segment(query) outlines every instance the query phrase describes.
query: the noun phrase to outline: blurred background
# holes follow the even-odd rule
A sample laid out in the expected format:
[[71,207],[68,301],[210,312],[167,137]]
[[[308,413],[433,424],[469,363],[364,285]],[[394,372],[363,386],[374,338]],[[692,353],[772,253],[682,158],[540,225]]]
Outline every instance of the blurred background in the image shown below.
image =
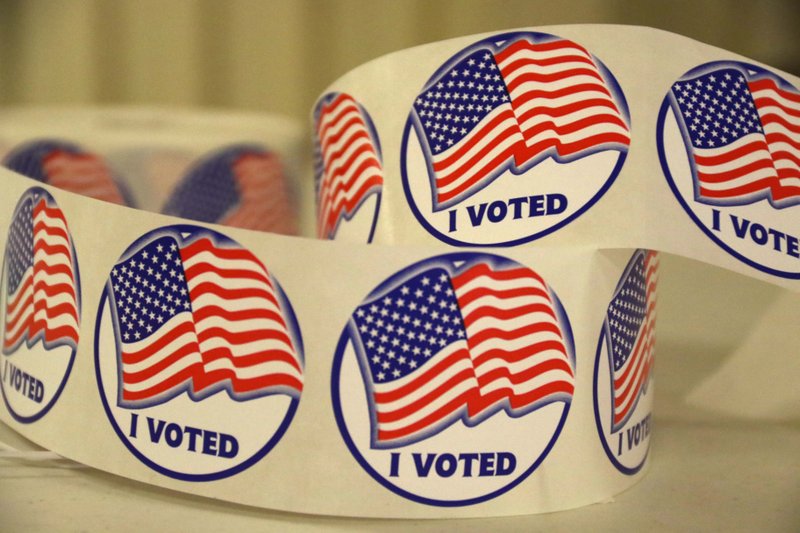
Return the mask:
[[355,66],[389,52],[445,38],[516,27],[571,23],[614,23],[652,26],[679,33],[741,54],[795,74],[800,74],[800,1],[785,0],[289,0],[0,0],[0,105],[37,104],[131,103],[234,108],[281,113],[305,120],[314,101],[329,83]]

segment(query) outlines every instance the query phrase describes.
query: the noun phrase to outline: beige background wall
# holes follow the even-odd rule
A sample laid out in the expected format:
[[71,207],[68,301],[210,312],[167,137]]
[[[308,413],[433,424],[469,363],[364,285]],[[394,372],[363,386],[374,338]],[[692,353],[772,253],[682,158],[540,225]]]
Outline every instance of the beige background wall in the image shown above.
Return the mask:
[[278,112],[304,119],[316,96],[334,79],[356,65],[386,53],[422,43],[479,32],[525,26],[583,22],[639,24],[670,30],[737,52],[796,74],[800,73],[800,3],[795,0],[561,0],[23,0],[0,0],[0,105],[55,103],[136,103],[223,107]]

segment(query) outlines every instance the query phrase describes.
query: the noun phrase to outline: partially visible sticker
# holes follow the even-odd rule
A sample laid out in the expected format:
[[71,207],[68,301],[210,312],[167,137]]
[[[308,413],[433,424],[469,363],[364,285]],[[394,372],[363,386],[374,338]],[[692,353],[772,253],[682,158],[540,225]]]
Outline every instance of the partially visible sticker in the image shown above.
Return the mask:
[[561,228],[590,208],[608,189],[622,168],[630,141],[630,121],[624,96],[611,72],[582,45],[552,35],[530,32],[500,34],[475,43],[448,60],[423,87],[410,110],[401,148],[403,182],[408,202],[419,222],[440,241],[456,245],[511,245],[535,240]]
[[343,93],[328,93],[320,99],[315,109],[315,181],[317,216],[317,237],[325,239],[334,239],[355,242],[372,242],[378,218],[384,179],[379,139],[372,121],[365,108],[350,95]]
[[12,170],[41,182],[81,195],[118,204],[133,206],[134,202],[130,193],[119,178],[115,176],[103,158],[80,147],[73,143],[60,140],[36,140],[18,146],[5,157],[3,165]]
[[594,373],[594,407],[597,426],[602,444],[612,464],[623,473],[631,475],[641,470],[648,454],[651,434],[653,395],[653,378],[656,314],[656,296],[658,276],[658,254],[652,251],[637,250],[628,264],[609,304],[598,342]]
[[170,196],[162,211],[166,214],[203,222],[216,223],[234,227],[292,235],[297,234],[297,214],[291,196],[283,162],[279,155],[259,145],[239,144],[216,151],[202,158],[192,166]]
[[660,160],[669,185],[685,211],[709,238],[737,259],[759,270],[776,276],[800,279],[800,91],[769,70],[742,62],[724,61],[704,64],[690,71],[674,83],[665,98],[659,114],[657,133]]
[[67,382],[75,357],[80,336],[81,306],[80,279],[74,245],[64,214],[50,194],[40,187],[32,187],[25,192],[18,203],[10,226],[4,258],[0,307],[0,322],[3,326],[2,345],[2,364],[0,368],[0,386],[6,406],[17,421],[27,423],[37,421],[55,404]]
[[571,404],[575,386],[575,362],[572,335],[565,311],[547,283],[533,270],[500,256],[480,253],[457,253],[431,258],[410,266],[383,282],[355,310],[341,337],[333,363],[332,394],[335,416],[343,437],[354,457],[375,480],[394,493],[416,502],[440,506],[462,506],[482,502],[503,494],[525,479],[542,463],[558,438]]
[[258,462],[281,440],[295,413],[303,387],[302,340],[291,305],[274,277],[251,252],[219,233],[192,225],[168,226],[149,232],[129,247],[111,271],[100,304],[96,328],[95,351],[98,385],[108,417],[121,440],[140,461],[162,474],[187,481],[204,481],[228,477]]

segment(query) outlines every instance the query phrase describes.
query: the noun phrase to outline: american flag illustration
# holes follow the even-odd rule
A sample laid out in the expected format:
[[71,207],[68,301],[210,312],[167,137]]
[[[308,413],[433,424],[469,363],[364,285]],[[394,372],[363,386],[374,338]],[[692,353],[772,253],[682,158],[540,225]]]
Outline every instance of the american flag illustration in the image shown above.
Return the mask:
[[279,155],[257,145],[235,145],[215,152],[204,158],[191,168],[172,194],[162,211],[167,214],[204,222],[217,223],[234,227],[292,235],[297,233],[297,216],[289,189],[289,185],[284,166]]
[[75,260],[71,239],[63,213],[48,196],[34,188],[22,197],[11,224],[6,252],[6,312],[3,345],[3,353],[13,353],[23,341],[30,347],[41,338],[46,348],[65,344],[76,347],[79,339],[79,298],[77,292]]
[[297,345],[291,334],[274,281],[259,261],[248,251],[233,245],[220,244],[212,236],[203,234],[188,243],[180,235],[164,234],[142,245],[112,269],[109,285],[119,343],[120,373],[120,404],[127,407],[143,407],[165,401],[185,391],[196,400],[224,388],[234,400],[279,393],[298,397],[303,387],[303,373]]
[[37,180],[68,191],[101,200],[123,205],[131,203],[124,197],[124,192],[114,178],[108,166],[100,156],[85,151],[77,145],[68,142],[44,140],[26,143],[10,153],[4,162],[5,167]]
[[719,205],[735,205],[752,203],[766,198],[774,207],[781,208],[800,203],[800,93],[783,87],[768,75],[752,75],[738,68],[724,67],[674,84],[671,92],[676,115],[688,138],[687,145],[692,159],[696,199],[701,202]]
[[319,238],[332,239],[341,220],[351,218],[369,195],[380,194],[383,184],[383,173],[378,144],[371,131],[366,113],[350,95],[338,93],[324,98],[318,105],[315,122],[317,210],[317,234]]
[[640,250],[633,257],[624,277],[609,305],[605,322],[605,331],[608,349],[611,355],[613,396],[612,429],[615,433],[621,429],[635,409],[640,397],[646,390],[653,364],[654,356],[656,312],[656,293],[658,274],[658,256],[656,252]]
[[629,127],[612,92],[591,55],[577,43],[561,39],[533,43],[527,36],[506,41],[497,49],[489,45],[470,51],[449,66],[423,90],[414,103],[414,110],[430,168],[435,210],[440,210],[462,201],[483,188],[504,171],[529,168],[548,156],[560,162],[571,161],[601,150],[611,149],[626,150],[630,140]]
[[424,439],[460,419],[472,426],[502,409],[515,418],[548,403],[559,400],[570,402],[574,387],[574,375],[566,341],[545,282],[533,270],[517,265],[495,265],[490,262],[474,261],[463,265],[453,274],[449,265],[432,265],[393,284],[356,309],[351,325],[368,387],[373,421],[373,447],[393,447]]

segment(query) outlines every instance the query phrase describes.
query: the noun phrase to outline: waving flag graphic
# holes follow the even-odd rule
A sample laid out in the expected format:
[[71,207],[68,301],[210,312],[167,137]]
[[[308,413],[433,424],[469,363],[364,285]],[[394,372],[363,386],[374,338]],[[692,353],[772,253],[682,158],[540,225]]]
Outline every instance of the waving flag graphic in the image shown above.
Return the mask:
[[605,323],[607,344],[612,363],[613,394],[612,431],[615,432],[621,429],[634,411],[640,397],[646,390],[650,377],[654,359],[656,308],[656,293],[658,273],[658,256],[656,252],[639,250],[629,266],[627,272],[608,309]]
[[687,147],[691,154],[696,199],[701,202],[717,205],[734,205],[747,204],[766,199],[777,209],[800,204],[800,92],[784,87],[769,75],[751,74],[737,67],[724,67],[675,83],[671,91],[674,110],[687,139]]
[[68,191],[117,204],[130,205],[130,198],[126,198],[125,192],[115,180],[108,166],[100,156],[85,151],[77,145],[68,142],[44,140],[25,144],[12,151],[5,159],[3,166],[37,180]]
[[41,338],[47,348],[64,344],[77,346],[79,335],[79,315],[75,260],[71,239],[63,213],[49,196],[42,193],[41,189],[33,189],[24,195],[17,208],[11,225],[6,253],[6,312],[3,345],[3,353],[12,353],[24,341],[30,346]]
[[553,401],[570,401],[574,388],[574,375],[564,336],[547,285],[534,271],[518,265],[498,267],[482,261],[464,265],[454,274],[442,266],[434,266],[393,284],[356,309],[351,322],[371,396],[374,447],[393,447],[424,439],[440,431],[460,418],[472,426],[502,409],[515,418]]
[[256,145],[235,145],[216,152],[204,158],[191,168],[172,194],[162,211],[167,214],[204,222],[217,223],[229,226],[292,235],[297,233],[297,217],[291,197],[287,178],[280,156]]
[[367,197],[381,192],[383,184],[383,173],[378,145],[366,113],[350,95],[338,93],[323,99],[318,106],[315,125],[316,136],[317,235],[321,238],[332,239],[338,226],[342,219],[351,219]]
[[198,400],[225,388],[233,399],[244,399],[271,394],[286,394],[298,398],[304,384],[301,361],[289,329],[275,283],[264,267],[250,252],[232,244],[220,244],[210,235],[203,235],[187,243],[178,235],[163,235],[142,245],[114,267],[109,282],[120,346],[120,404],[127,407],[142,407],[163,402],[183,392]]
[[564,163],[607,149],[626,150],[630,141],[629,128],[613,93],[592,56],[579,44],[563,39],[534,42],[526,36],[504,42],[498,47],[489,45],[469,52],[452,63],[425,87],[414,103],[417,127],[428,158],[435,212],[457,204],[485,187],[506,170],[521,171],[548,157]]

